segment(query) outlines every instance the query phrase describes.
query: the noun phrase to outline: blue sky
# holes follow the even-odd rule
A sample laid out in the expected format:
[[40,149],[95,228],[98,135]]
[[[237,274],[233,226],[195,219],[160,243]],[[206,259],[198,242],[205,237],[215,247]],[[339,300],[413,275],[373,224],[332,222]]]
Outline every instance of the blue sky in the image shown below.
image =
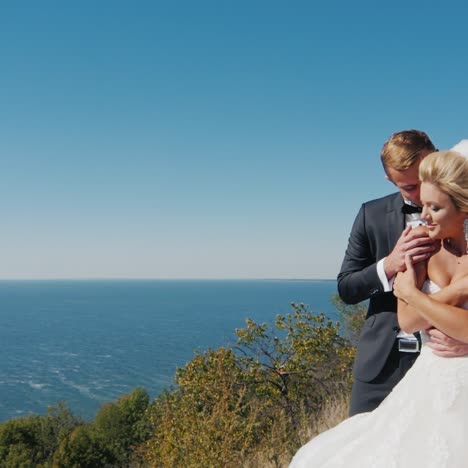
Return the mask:
[[394,191],[383,175],[379,160],[381,145],[392,132],[408,128],[425,129],[439,148],[447,148],[468,135],[468,72],[466,22],[468,7],[461,2],[378,2],[246,1],[90,1],[70,2],[46,1],[3,2],[0,6],[0,189],[2,214],[0,278],[334,278],[340,267],[351,225],[362,202]]

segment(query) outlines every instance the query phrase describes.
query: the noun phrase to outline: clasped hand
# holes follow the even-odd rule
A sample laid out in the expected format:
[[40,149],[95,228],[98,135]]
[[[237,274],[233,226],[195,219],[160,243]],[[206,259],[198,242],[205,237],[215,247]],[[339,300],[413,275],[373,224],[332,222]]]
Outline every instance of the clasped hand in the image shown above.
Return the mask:
[[413,263],[417,263],[427,259],[440,249],[440,242],[431,240],[427,233],[427,229],[423,226],[412,228],[409,225],[402,233],[391,253],[386,257],[384,265],[386,276],[390,278],[406,269],[405,262],[405,258],[408,254],[411,258]]
[[[458,357],[468,355],[468,344],[464,343],[449,336],[434,327],[429,327],[426,331],[431,340],[425,344],[432,349],[435,354],[441,357]],[[394,295],[407,303],[412,292],[418,289],[416,272],[415,272],[412,260],[408,254],[405,259],[406,271],[398,273],[394,282]],[[467,291],[468,289],[468,277],[465,277],[452,284],[452,287]]]

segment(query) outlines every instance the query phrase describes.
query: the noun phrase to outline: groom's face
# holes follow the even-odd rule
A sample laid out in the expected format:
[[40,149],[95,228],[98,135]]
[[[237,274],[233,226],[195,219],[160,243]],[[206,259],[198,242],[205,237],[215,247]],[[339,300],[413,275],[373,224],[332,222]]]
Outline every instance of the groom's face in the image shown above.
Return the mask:
[[424,150],[420,152],[420,159],[407,169],[405,170],[398,170],[390,166],[386,166],[386,178],[392,182],[397,187],[404,199],[410,201],[418,206],[422,206],[420,195],[420,189],[421,183],[419,179],[419,166],[421,162],[425,157],[433,152],[432,150]]
[[421,207],[420,192],[420,181],[418,172],[419,170],[420,160],[407,169],[405,170],[398,170],[391,167],[386,167],[387,179],[389,180],[397,187],[404,199],[408,200]]

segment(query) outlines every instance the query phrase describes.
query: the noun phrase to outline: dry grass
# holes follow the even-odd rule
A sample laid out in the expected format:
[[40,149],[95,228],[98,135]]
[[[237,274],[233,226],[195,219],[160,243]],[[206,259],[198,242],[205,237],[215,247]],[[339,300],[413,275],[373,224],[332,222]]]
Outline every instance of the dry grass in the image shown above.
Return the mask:
[[[263,442],[258,448],[257,452],[242,464],[243,468],[286,468],[289,464],[295,452],[300,447],[292,448],[284,441],[288,438],[291,439],[291,434],[286,433],[287,427],[277,420],[272,432]],[[349,395],[342,395],[335,397],[328,402],[319,416],[311,420],[310,414],[302,413],[300,420],[300,427],[297,435],[301,446],[305,444],[322,432],[332,428],[348,417],[349,405]]]
[[349,396],[343,396],[340,398],[336,398],[329,402],[325,409],[317,421],[316,428],[314,432],[304,443],[308,441],[313,437],[326,430],[331,429],[348,417],[349,407]]

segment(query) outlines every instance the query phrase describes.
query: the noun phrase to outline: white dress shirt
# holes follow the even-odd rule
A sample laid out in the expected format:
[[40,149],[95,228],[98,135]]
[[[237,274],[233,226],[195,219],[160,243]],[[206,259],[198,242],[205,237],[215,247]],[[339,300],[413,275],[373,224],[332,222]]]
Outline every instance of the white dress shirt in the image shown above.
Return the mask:
[[[389,292],[393,290],[393,286],[394,276],[388,279],[385,273],[384,268],[384,263],[386,256],[377,263],[377,273],[385,292]],[[405,223],[406,227],[410,226],[413,228],[425,224],[421,217],[421,213],[412,213],[410,214],[405,214]],[[411,340],[416,340],[416,337],[412,334],[407,333],[402,330],[397,335],[398,338],[405,338]],[[403,201],[409,205],[415,206],[412,202],[405,200]]]

